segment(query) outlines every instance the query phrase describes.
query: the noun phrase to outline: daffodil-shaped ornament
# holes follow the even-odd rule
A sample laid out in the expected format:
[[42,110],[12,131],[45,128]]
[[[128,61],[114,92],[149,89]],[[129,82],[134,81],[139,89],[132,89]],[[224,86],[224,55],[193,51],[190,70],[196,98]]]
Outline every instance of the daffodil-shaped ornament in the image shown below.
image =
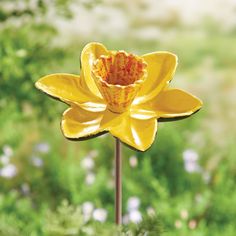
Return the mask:
[[133,148],[142,151],[147,150],[154,141],[158,125],[158,120],[173,120],[173,118],[180,118],[189,116],[199,110],[202,106],[202,102],[194,96],[180,89],[169,88],[169,82],[173,79],[177,64],[177,56],[168,52],[156,52],[139,56],[134,55],[123,51],[109,51],[102,44],[96,43],[89,43],[83,50],[81,56],[81,75],[66,74],[62,73],[48,75],[36,82],[36,87],[47,94],[68,104],[70,107],[64,112],[61,124],[62,131],[66,138],[77,140],[91,138],[109,131],[116,138],[115,155],[115,221],[117,225],[121,225],[122,219],[122,162],[120,144],[119,140]]
[[104,133],[109,132],[124,143],[138,150],[143,151],[147,150],[154,141],[158,126],[158,120],[169,120],[189,116],[197,111],[201,108],[202,104],[201,100],[191,94],[179,89],[169,87],[169,82],[173,79],[177,64],[177,56],[168,52],[155,52],[139,56],[122,51],[113,51],[107,50],[101,43],[89,43],[84,48],[81,55],[81,75],[77,75],[62,73],[48,75],[40,79],[36,83],[36,87],[47,94],[68,104],[70,106],[63,114],[61,125],[62,132],[66,138],[74,140],[80,140],[93,137]]

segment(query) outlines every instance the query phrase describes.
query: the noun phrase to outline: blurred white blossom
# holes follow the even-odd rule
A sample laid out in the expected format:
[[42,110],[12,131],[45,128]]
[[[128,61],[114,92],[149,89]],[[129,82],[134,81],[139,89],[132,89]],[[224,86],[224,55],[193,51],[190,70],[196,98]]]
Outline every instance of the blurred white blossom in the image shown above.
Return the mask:
[[183,152],[183,157],[184,161],[187,161],[194,162],[198,161],[199,157],[198,153],[195,151],[191,149],[188,149]]
[[88,185],[92,185],[94,183],[95,179],[95,174],[91,172],[87,174],[85,180],[86,184]]
[[15,165],[11,164],[8,164],[1,169],[0,170],[0,176],[4,177],[5,178],[10,179],[14,177],[14,175],[15,177],[17,173],[17,169]]
[[192,162],[189,162],[185,163],[185,170],[190,173],[194,173],[201,172],[201,167],[197,164],[199,163]]
[[42,167],[44,163],[42,159],[40,157],[36,156],[32,156],[31,160],[33,165],[36,167]]
[[0,158],[0,160],[3,165],[7,165],[10,161],[10,157],[5,155],[1,155]]
[[8,145],[4,145],[3,148],[3,153],[6,155],[4,156],[11,157],[13,154],[13,149]]
[[50,150],[50,145],[49,144],[45,142],[42,142],[35,145],[35,151],[37,151],[45,154],[49,152]]
[[199,156],[198,153],[191,149],[188,149],[183,152],[183,154],[184,166],[186,171],[190,173],[202,172],[201,171],[202,169],[198,163]]
[[194,229],[197,227],[197,223],[196,220],[193,220],[189,221],[189,225],[188,223],[189,228],[193,230]]
[[176,220],[175,223],[175,227],[178,229],[182,228],[182,222],[180,220]]
[[90,170],[94,168],[94,163],[93,159],[88,156],[84,158],[81,162],[81,166],[86,170]]
[[91,202],[84,202],[82,205],[82,211],[84,219],[85,223],[86,222],[91,219],[93,213],[94,207],[93,203]]
[[129,212],[129,218],[130,222],[137,223],[141,222],[142,220],[142,216],[140,212],[140,211],[137,210],[133,210]]
[[135,167],[138,165],[138,160],[136,156],[132,156],[129,158],[129,162],[130,166],[134,168]]
[[139,198],[134,196],[135,197],[130,197],[127,202],[127,209],[128,211],[137,210],[139,208],[140,204],[140,200]]
[[188,218],[189,214],[187,210],[186,209],[182,209],[184,210],[181,210],[180,215],[183,220],[189,219]]
[[107,214],[108,214],[106,210],[101,208],[97,208],[99,209],[95,209],[93,213],[93,219],[100,222],[105,222],[107,218]]
[[94,207],[93,203],[88,201],[89,202],[84,202],[82,205],[82,210],[83,214],[90,214],[91,215],[93,211]]

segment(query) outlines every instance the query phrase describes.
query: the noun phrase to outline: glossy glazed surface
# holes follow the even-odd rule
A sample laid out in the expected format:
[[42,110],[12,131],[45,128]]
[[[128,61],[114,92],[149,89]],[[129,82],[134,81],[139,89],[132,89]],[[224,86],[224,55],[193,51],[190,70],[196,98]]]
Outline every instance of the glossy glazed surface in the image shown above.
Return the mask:
[[[140,69],[140,65],[136,66],[137,60],[132,58],[134,64],[133,69],[138,71],[127,72],[127,62],[124,66],[126,71],[122,71],[121,76],[117,76],[117,71],[112,74],[112,70],[105,71],[105,64],[98,62],[103,58],[110,58],[115,52],[107,50],[101,43],[88,43],[82,51],[81,58],[82,68],[80,76],[76,75],[59,73],[48,75],[40,79],[36,83],[36,87],[47,94],[68,104],[70,107],[64,112],[61,125],[64,136],[70,139],[79,139],[90,138],[104,132],[109,132],[126,144],[140,151],[144,151],[150,147],[154,140],[157,130],[157,122],[159,118],[171,119],[190,115],[197,111],[201,108],[202,104],[201,100],[194,96],[182,90],[173,88],[169,88],[169,83],[172,79],[177,65],[177,56],[168,52],[155,52],[138,57],[146,64]],[[96,67],[96,63],[99,63],[99,72],[101,76],[100,80],[96,81],[98,74],[94,75],[94,67]],[[119,56],[124,57],[121,59],[128,59],[123,55],[131,55],[122,52]],[[122,61],[116,60],[119,65]],[[142,79],[144,73],[146,77]],[[127,74],[128,81],[125,80]],[[141,84],[136,82],[141,80]],[[116,69],[119,67],[110,67]]]

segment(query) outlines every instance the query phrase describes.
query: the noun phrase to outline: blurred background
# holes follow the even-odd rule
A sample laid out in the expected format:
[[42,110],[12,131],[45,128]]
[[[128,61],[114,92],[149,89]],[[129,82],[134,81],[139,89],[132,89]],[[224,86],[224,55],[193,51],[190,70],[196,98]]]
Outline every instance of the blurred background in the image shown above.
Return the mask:
[[113,144],[114,140],[112,136],[106,135],[84,142],[73,142],[65,140],[60,130],[61,113],[68,107],[40,93],[34,86],[34,82],[44,75],[56,72],[80,73],[80,53],[85,44],[92,41],[102,42],[109,49],[122,49],[139,55],[153,51],[164,50],[171,51],[179,56],[179,64],[171,86],[185,89],[202,99],[204,103],[202,110],[190,118],[176,122],[160,123],[156,141],[148,151],[140,153],[124,147],[123,191],[123,224],[138,223],[146,216],[156,214],[163,223],[166,236],[234,236],[236,231],[236,152],[235,141],[236,135],[235,114],[236,96],[236,0],[132,0],[128,1],[114,0],[0,0],[0,236],[78,235],[84,222],[101,222],[105,225],[114,222]]

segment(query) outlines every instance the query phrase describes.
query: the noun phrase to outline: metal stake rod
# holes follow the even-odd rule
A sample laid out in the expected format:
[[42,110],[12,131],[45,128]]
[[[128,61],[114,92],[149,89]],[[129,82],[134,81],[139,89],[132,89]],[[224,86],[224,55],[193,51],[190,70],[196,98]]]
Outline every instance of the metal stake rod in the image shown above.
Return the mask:
[[116,138],[115,143],[115,221],[117,225],[121,225],[122,223],[122,165],[121,148],[121,144],[118,138]]

